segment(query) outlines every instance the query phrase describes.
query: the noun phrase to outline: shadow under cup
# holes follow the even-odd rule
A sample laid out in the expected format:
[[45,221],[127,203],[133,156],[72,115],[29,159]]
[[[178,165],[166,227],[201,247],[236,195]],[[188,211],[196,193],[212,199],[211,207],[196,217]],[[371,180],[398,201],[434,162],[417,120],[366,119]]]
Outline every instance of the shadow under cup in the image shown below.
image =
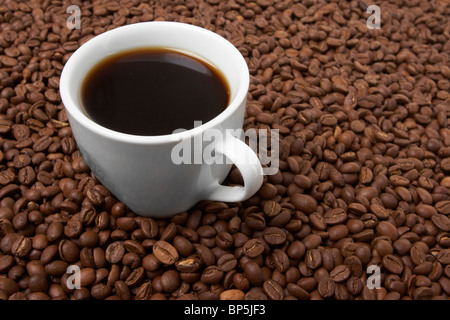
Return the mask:
[[[61,75],[60,92],[79,149],[91,169],[101,182],[121,201],[137,214],[158,217],[167,217],[189,209],[199,201],[208,199],[210,186],[222,183],[231,168],[231,164],[183,164],[175,165],[171,160],[171,150],[183,139],[201,139],[204,132],[209,129],[217,129],[223,131],[227,129],[241,129],[243,124],[246,99],[249,83],[249,75],[247,65],[243,57],[233,45],[220,36],[203,28],[176,22],[144,22],[117,28],[102,34],[88,41],[75,52],[66,64]],[[190,130],[170,135],[150,136],[139,136],[121,133],[102,127],[87,117],[83,112],[80,101],[80,92],[83,80],[91,68],[108,56],[122,51],[144,47],[164,47],[178,49],[198,56],[214,65],[224,76],[230,88],[229,104],[224,111],[208,122]]]

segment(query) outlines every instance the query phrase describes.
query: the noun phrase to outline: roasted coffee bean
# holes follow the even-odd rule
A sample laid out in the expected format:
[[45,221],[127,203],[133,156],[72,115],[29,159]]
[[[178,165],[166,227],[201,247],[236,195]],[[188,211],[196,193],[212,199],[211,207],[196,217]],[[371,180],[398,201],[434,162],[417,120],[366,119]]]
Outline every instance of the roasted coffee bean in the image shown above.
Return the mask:
[[371,212],[377,216],[377,218],[381,219],[385,219],[389,216],[389,212],[382,206],[377,204],[372,204],[370,207]]
[[145,236],[145,237],[150,238],[154,238],[157,236],[158,232],[158,228],[157,224],[155,220],[151,218],[145,218],[141,220],[141,229],[142,229]]
[[285,232],[281,229],[276,227],[269,227],[264,230],[264,234],[263,235],[266,242],[271,245],[278,245],[283,244],[286,240],[286,236]]
[[327,211],[324,215],[325,222],[329,225],[334,225],[342,223],[346,221],[347,217],[346,211],[340,208],[335,208],[337,209],[334,209]]
[[398,236],[398,232],[395,226],[390,223],[386,221],[380,221],[376,227],[377,233],[380,235],[388,237],[391,241],[395,241],[396,240]]
[[142,264],[143,268],[147,271],[154,271],[158,269],[160,265],[160,263],[158,259],[152,254],[148,254],[150,255],[146,255],[142,260]]
[[[189,273],[192,272],[196,272],[201,267],[202,263],[202,262],[199,256],[194,255],[180,260],[179,260],[175,263],[175,267],[181,272]],[[154,270],[149,270],[152,271]]]
[[84,232],[79,236],[79,242],[82,247],[87,247],[91,248],[95,246],[99,241],[99,238],[98,233],[92,230],[88,230]]
[[[29,185],[35,182],[36,176],[36,174],[32,167],[28,166],[25,166],[18,171],[17,177],[20,183],[24,185]],[[36,200],[40,199],[40,197],[36,199]]]
[[315,229],[320,230],[322,231],[326,229],[327,225],[327,224],[324,218],[321,214],[317,213],[311,213],[313,214],[309,215],[309,220],[311,224]]
[[418,245],[414,245],[416,246],[411,247],[410,252],[410,257],[412,262],[416,265],[418,265],[426,261],[426,255],[425,251],[422,246]]
[[117,295],[123,300],[130,300],[131,298],[131,294],[130,290],[128,286],[124,281],[120,280],[119,280],[114,283],[114,288]]
[[13,234],[13,236],[17,236],[18,235],[14,233],[14,228],[10,220],[11,219],[13,215],[13,212],[10,208],[3,210],[4,216],[11,216],[11,218],[9,219],[0,219],[0,234],[3,238],[4,237],[9,234]]
[[212,265],[216,262],[216,258],[213,253],[209,248],[204,245],[200,244],[194,244],[195,252],[197,253],[201,260],[204,265],[208,266]]
[[319,267],[322,263],[322,256],[319,250],[317,249],[309,249],[311,250],[307,250],[305,254],[305,262],[307,267],[311,269],[315,269]]
[[245,294],[242,290],[236,289],[231,289],[223,291],[220,295],[220,300],[244,300],[245,296]]
[[58,246],[58,251],[61,258],[61,259],[70,263],[74,263],[78,260],[80,251],[77,245],[71,241],[69,240],[64,239],[62,240],[61,240]]
[[245,223],[250,229],[257,230],[263,230],[266,224],[266,222],[262,214],[254,213],[250,213],[245,219]]
[[12,184],[8,184],[8,185],[0,189],[0,197],[2,198],[7,197],[11,195],[16,193],[20,189],[18,185]]
[[292,259],[298,259],[302,258],[306,250],[306,248],[304,244],[302,242],[298,241],[293,241],[289,246],[287,250],[287,252],[288,256]]
[[284,291],[283,289],[279,283],[271,279],[264,281],[263,286],[264,293],[268,296],[270,300],[282,300],[285,296]]
[[228,272],[232,270],[236,267],[237,263],[237,260],[235,256],[231,254],[224,254],[218,259],[217,264],[220,269],[225,272]]
[[92,268],[82,268],[80,271],[80,285],[83,287],[87,287],[91,285],[95,282],[96,277],[95,270]]
[[19,258],[23,258],[28,255],[32,247],[32,242],[28,237],[24,236],[19,236],[12,244],[11,249],[11,253],[15,256]]
[[346,280],[350,277],[351,273],[351,272],[350,268],[346,265],[339,265],[341,266],[337,266],[330,272],[330,276],[333,281],[336,282],[340,283]]
[[[129,232],[135,229],[137,225],[136,221],[133,218],[129,217],[121,217],[116,220],[117,226],[120,229]],[[88,192],[89,194],[89,191]]]
[[317,234],[309,234],[303,239],[303,243],[306,249],[314,249],[318,247],[321,243],[322,242],[322,238]]
[[333,226],[328,229],[329,239],[329,240],[334,241],[338,241],[344,238],[348,235],[348,230],[346,226],[344,225],[337,225]]
[[445,232],[449,232],[450,230],[450,219],[446,216],[442,214],[435,214],[431,216],[431,220],[436,227]]
[[137,286],[143,281],[144,277],[145,271],[143,267],[139,267],[139,268],[134,269],[130,274],[125,281],[125,284],[131,287]]
[[257,286],[261,285],[264,280],[264,276],[261,269],[257,263],[253,261],[249,261],[245,263],[243,267],[245,275],[253,286]]
[[122,259],[125,253],[125,248],[122,243],[118,242],[115,242],[110,244],[107,248],[105,252],[106,258],[107,261],[114,264],[120,262]]
[[161,285],[163,290],[170,293],[174,291],[178,288],[180,284],[180,280],[179,273],[174,270],[169,270],[167,271],[161,275]]
[[62,276],[66,271],[68,267],[68,264],[65,262],[61,260],[53,260],[53,261],[45,265],[45,271],[48,275],[53,276]]
[[165,241],[161,240],[156,242],[153,246],[153,253],[160,262],[164,264],[169,265],[173,264],[178,260],[179,256],[178,251],[169,243]]
[[251,258],[255,258],[256,257],[264,252],[264,247],[260,240],[256,239],[252,239],[248,241],[247,241],[242,248],[244,254]]
[[300,286],[296,284],[292,283],[288,283],[287,288],[288,292],[292,295],[301,300],[309,300],[311,296],[309,292],[304,289]]
[[47,238],[49,242],[53,242],[59,239],[63,234],[64,230],[64,226],[61,222],[57,221],[53,221],[49,226],[47,230]]
[[111,288],[108,286],[102,283],[92,286],[91,293],[92,298],[99,300],[103,300],[108,297],[111,293]]
[[402,261],[397,256],[391,255],[387,255],[383,257],[382,262],[383,266],[390,272],[396,274],[401,274],[402,272],[404,267]]
[[287,271],[289,267],[289,258],[285,252],[279,249],[275,249],[272,255],[272,259],[274,264],[277,269],[278,270],[283,273]]
[[[7,185],[13,182],[14,180],[16,175],[15,172],[9,169],[7,169],[0,172],[0,184],[3,185]],[[3,159],[3,154],[2,157]]]
[[439,213],[447,215],[450,214],[450,200],[446,200],[444,201],[440,201],[435,204],[435,207]]
[[64,227],[64,235],[70,238],[74,238],[79,236],[81,233],[83,229],[82,228],[82,222],[78,220],[72,219],[70,219],[66,224]]
[[263,209],[263,211],[266,216],[271,217],[276,216],[281,210],[281,205],[274,201],[268,201],[264,204]]
[[15,293],[19,291],[20,288],[19,287],[17,283],[13,280],[7,277],[3,277],[1,278],[0,279],[0,289],[8,295],[6,296],[10,296]]
[[450,249],[443,249],[441,250],[440,250],[437,256],[438,261],[442,264],[445,265],[446,265],[450,264]]
[[310,213],[314,212],[317,206],[317,201],[312,197],[308,195],[300,194],[295,194],[291,196],[291,201],[292,203],[297,209],[302,211],[306,213]]
[[141,257],[145,255],[146,252],[144,247],[138,242],[134,240],[125,240],[123,243],[124,246],[127,251],[132,253],[136,253],[137,255]]
[[6,273],[13,265],[14,267],[14,260],[13,256],[9,255],[4,255],[0,257],[0,272],[2,273]]
[[153,293],[153,289],[150,281],[147,281],[140,286],[136,294],[135,299],[138,300],[150,300],[150,297],[151,299]]
[[328,278],[329,279],[321,279],[318,283],[318,291],[321,297],[326,298],[330,298],[334,295],[335,291],[335,283],[332,279]]
[[86,191],[86,197],[90,202],[93,206],[99,206],[103,204],[104,202],[104,197],[100,192],[93,188],[90,189]]
[[93,252],[93,250],[94,249],[85,247],[80,250],[80,260],[82,264],[84,267],[88,267],[95,268],[95,264]]
[[349,278],[346,284],[347,288],[351,294],[356,295],[357,295],[361,292],[363,288],[363,284],[362,280],[359,277],[353,276]]
[[224,274],[223,270],[217,266],[209,266],[205,268],[206,269],[202,272],[201,279],[203,283],[211,285],[219,283],[222,279]]
[[216,235],[215,240],[216,243],[220,248],[225,249],[226,249],[230,248],[233,244],[233,238],[231,234],[227,232],[220,232]]
[[275,186],[269,183],[264,183],[261,187],[258,193],[261,197],[261,198],[269,200],[274,198],[276,196],[277,192],[277,190]]
[[40,262],[44,265],[48,264],[55,256],[56,255],[58,251],[58,247],[55,245],[49,245],[49,246],[45,248],[42,252],[40,259]]

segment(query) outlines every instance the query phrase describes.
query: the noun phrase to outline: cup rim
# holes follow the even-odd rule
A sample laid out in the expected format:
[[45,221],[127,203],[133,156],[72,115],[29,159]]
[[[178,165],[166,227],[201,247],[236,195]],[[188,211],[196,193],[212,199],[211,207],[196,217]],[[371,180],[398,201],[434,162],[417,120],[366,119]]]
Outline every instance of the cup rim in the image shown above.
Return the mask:
[[[249,70],[244,58],[235,46],[230,42],[218,34],[204,28],[180,22],[164,21],[150,21],[148,22],[141,22],[123,26],[107,31],[89,40],[77,49],[67,61],[61,73],[59,89],[62,102],[68,114],[76,121],[93,132],[106,138],[128,143],[139,144],[163,144],[172,141],[178,141],[191,138],[209,129],[217,127],[233,114],[246,99],[250,81]],[[148,136],[129,134],[113,130],[100,125],[92,120],[83,113],[78,106],[80,103],[72,98],[70,91],[73,86],[72,82],[71,73],[76,71],[77,64],[81,62],[86,53],[93,49],[97,46],[112,33],[121,32],[125,29],[130,29],[126,32],[133,32],[133,29],[144,28],[156,25],[164,27],[189,29],[194,32],[202,33],[215,38],[230,48],[236,57],[237,64],[235,68],[242,83],[224,110],[212,119],[205,123],[199,126],[179,132],[170,134]]]

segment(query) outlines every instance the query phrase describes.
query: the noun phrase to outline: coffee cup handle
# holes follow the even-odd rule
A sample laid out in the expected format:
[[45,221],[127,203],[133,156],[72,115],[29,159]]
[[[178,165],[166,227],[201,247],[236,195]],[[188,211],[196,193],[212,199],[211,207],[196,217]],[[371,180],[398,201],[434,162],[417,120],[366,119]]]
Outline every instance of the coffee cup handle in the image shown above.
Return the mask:
[[213,182],[208,188],[204,200],[220,201],[227,202],[237,202],[246,200],[256,193],[263,183],[263,171],[262,166],[255,152],[246,144],[241,140],[230,134],[227,134],[227,138],[220,142],[217,142],[214,148],[215,152],[228,158],[239,170],[242,176],[244,182],[244,186],[226,186],[222,185],[217,181]]

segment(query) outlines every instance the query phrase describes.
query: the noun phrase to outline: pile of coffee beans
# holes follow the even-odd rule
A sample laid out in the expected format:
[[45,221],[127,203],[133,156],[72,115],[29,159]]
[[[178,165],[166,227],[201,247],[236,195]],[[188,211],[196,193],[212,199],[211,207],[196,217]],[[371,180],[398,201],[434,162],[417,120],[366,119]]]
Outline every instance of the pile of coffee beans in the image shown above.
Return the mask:
[[[376,299],[448,299],[450,295],[450,21],[450,4],[444,0],[396,0],[372,2],[368,0],[253,0],[155,0],[94,0],[3,0],[0,5],[0,299],[335,299],[339,300]],[[231,41],[246,59],[251,75],[245,128],[280,130],[280,165],[277,174],[267,176],[257,195],[242,203],[204,202],[167,220],[136,216],[95,178],[78,150],[58,90],[60,73],[71,54],[90,38],[116,27],[140,21],[181,21],[211,30]],[[379,4],[381,19],[380,29],[369,29],[367,7]],[[70,28],[72,11],[66,9],[72,5],[80,6],[80,28]],[[241,184],[240,172],[233,168],[226,183]],[[72,270],[79,270],[79,286]]]

